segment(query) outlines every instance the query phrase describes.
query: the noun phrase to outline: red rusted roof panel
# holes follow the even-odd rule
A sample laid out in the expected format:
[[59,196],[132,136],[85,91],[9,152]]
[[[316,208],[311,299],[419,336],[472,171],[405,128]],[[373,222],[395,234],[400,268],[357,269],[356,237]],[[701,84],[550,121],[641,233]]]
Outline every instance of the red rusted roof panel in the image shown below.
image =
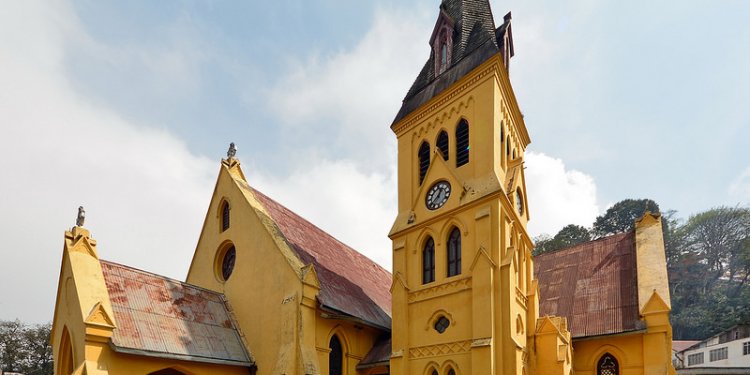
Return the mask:
[[636,258],[635,251],[634,232],[626,232],[557,251],[536,256],[534,260],[534,270],[539,283],[540,315],[553,315],[567,317],[570,330],[574,338],[625,332],[639,329],[641,325],[638,308]]
[[188,360],[230,363],[244,366],[252,365],[252,359],[245,349],[233,320],[221,294],[168,278],[107,261],[102,260],[101,264],[117,325],[112,337],[112,343],[116,348],[140,352],[159,357],[168,357]]
[[378,338],[373,347],[363,359],[357,364],[357,369],[363,369],[379,365],[388,365],[392,351],[391,334],[385,334]]
[[305,264],[313,263],[321,284],[319,299],[322,305],[361,319],[377,326],[390,329],[391,325],[391,299],[390,288],[392,277],[390,273],[365,256],[336,239],[324,231],[260,192],[251,188],[257,199],[261,202],[288,242]]

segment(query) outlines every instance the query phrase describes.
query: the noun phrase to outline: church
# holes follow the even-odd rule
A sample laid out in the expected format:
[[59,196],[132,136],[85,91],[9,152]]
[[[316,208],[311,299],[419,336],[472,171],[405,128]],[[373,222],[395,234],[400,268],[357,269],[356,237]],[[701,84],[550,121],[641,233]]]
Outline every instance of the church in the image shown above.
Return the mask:
[[[99,246],[80,216],[76,226],[65,233],[51,338],[56,374],[144,374],[155,375],[191,374],[439,375],[498,374],[581,375],[676,374],[671,363],[670,299],[660,215],[647,213],[636,222],[633,230],[535,257],[526,225],[531,218],[524,174],[524,153],[531,140],[509,79],[509,67],[514,51],[510,12],[496,25],[488,0],[443,0],[437,10],[435,27],[428,39],[432,53],[409,89],[390,127],[398,142],[398,212],[391,229],[393,269],[391,273],[301,217],[252,186],[252,176],[245,176],[233,144],[219,166],[218,176],[186,280],[180,281],[99,258]],[[544,215],[544,206],[534,214]]]

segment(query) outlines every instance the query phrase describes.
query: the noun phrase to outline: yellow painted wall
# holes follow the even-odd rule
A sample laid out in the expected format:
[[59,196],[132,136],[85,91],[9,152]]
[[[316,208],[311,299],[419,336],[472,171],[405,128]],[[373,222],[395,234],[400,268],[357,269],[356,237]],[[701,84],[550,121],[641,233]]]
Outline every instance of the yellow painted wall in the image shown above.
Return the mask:
[[[275,225],[249,188],[237,160],[222,164],[213,196],[186,282],[224,293],[232,308],[258,367],[258,374],[327,373],[330,335],[335,328],[344,343],[347,373],[355,374],[357,364],[369,351],[380,334],[378,330],[346,321],[322,318],[316,299],[319,288],[314,272],[304,265],[289,247]],[[217,254],[229,241],[236,247],[237,255],[233,273],[226,282],[219,275]],[[230,228],[221,232],[221,208],[224,201],[230,204]]]
[[[531,356],[527,347],[527,335],[534,331],[535,317],[528,309],[528,286],[531,282],[531,242],[525,229],[528,209],[524,199],[522,214],[517,213],[514,194],[506,194],[506,173],[508,166],[520,164],[528,138],[507,79],[507,74],[498,54],[392,127],[398,138],[399,214],[392,229],[394,275],[400,278],[393,287],[393,352],[391,371],[395,374],[428,374],[433,368],[443,375],[452,367],[460,374],[520,373]],[[462,271],[460,275],[447,278],[447,239],[454,226],[462,233]],[[427,190],[437,181],[448,181],[452,188],[451,197],[442,208],[432,211],[427,209],[424,202]],[[469,122],[470,163],[456,168],[456,125],[463,119]],[[429,236],[435,241],[435,282],[422,284],[422,250]],[[422,184],[419,180],[418,148],[425,141],[429,142],[432,154],[430,167]],[[449,161],[435,153],[436,138],[443,129],[449,134]],[[503,135],[509,135],[517,158],[511,162],[505,152],[506,139],[500,137],[501,125]],[[441,315],[452,323],[442,335],[432,327]],[[519,188],[525,198],[524,174],[514,169],[517,174],[511,189]]]

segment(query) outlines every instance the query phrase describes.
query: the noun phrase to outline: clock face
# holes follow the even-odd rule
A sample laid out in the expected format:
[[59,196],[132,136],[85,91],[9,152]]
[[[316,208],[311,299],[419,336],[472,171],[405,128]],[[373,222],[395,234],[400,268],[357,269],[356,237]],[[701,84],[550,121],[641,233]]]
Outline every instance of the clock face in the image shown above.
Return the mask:
[[440,181],[433,185],[429,190],[426,196],[425,203],[428,209],[435,210],[441,208],[447,201],[450,196],[451,192],[451,188],[450,184],[446,181]]

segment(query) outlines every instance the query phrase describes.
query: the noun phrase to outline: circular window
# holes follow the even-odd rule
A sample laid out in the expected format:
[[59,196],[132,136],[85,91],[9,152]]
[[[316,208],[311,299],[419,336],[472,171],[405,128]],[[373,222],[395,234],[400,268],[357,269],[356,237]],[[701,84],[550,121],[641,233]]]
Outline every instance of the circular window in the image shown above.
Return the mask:
[[221,273],[222,279],[226,281],[232,274],[235,263],[236,255],[236,251],[234,246],[232,246],[226,250],[222,258],[221,265]]
[[442,316],[435,322],[434,328],[437,332],[442,334],[449,327],[450,323],[450,322],[446,317]]

